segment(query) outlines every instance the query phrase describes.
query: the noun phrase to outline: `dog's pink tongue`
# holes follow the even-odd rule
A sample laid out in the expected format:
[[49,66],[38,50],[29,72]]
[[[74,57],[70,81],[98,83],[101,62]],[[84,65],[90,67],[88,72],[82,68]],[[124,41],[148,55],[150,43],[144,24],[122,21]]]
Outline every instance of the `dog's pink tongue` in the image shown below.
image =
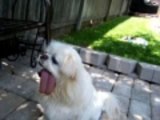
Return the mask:
[[40,90],[39,88],[40,93],[47,94],[48,95],[52,93],[50,92],[53,92],[56,85],[56,81],[54,76],[52,74],[51,76],[51,72],[50,74],[47,70],[43,69],[44,70],[41,70],[39,74],[41,79],[40,82]]

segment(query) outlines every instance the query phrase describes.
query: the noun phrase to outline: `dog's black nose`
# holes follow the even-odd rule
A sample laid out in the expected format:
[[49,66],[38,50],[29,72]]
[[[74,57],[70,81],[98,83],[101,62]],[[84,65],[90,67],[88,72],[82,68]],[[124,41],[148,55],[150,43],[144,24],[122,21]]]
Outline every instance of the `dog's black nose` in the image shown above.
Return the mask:
[[40,59],[43,60],[47,60],[48,59],[48,55],[46,54],[44,54],[40,56]]

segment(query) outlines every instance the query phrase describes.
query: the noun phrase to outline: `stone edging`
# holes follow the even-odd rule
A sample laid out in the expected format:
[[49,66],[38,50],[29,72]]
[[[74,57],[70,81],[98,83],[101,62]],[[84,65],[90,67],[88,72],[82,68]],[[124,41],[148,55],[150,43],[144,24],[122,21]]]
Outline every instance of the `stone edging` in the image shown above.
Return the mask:
[[84,63],[94,66],[99,68],[112,70],[112,71],[121,73],[129,75],[135,74],[138,78],[146,81],[153,82],[157,84],[160,84],[160,66],[150,64],[141,62],[135,60],[129,59],[122,57],[110,54],[105,53],[103,52],[99,52],[84,48],[77,46],[68,44],[71,46],[77,50],[77,51],[80,55]]
[[112,71],[121,73],[129,75],[135,75],[140,79],[151,82],[158,84],[160,84],[160,66],[156,65],[149,64],[147,63],[141,62],[134,60],[118,56],[110,54],[105,53],[103,52],[99,52],[92,50],[80,47],[75,45],[67,44],[68,45],[73,47],[80,55],[84,63],[97,67],[103,69],[107,69],[112,70]]

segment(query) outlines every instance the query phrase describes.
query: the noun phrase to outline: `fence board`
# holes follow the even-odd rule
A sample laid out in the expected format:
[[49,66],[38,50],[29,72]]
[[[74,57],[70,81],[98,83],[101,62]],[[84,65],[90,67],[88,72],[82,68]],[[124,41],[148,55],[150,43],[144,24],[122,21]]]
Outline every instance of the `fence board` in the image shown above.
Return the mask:
[[120,13],[121,6],[121,2],[123,2],[123,0],[112,0],[111,8],[110,9],[109,16],[118,16]]
[[75,21],[77,19],[80,5],[80,0],[54,0],[54,15],[53,19],[54,17],[53,22],[54,24],[58,24],[71,21]]
[[3,9],[3,2],[4,1],[0,0],[0,17],[3,17],[3,13],[2,15]]
[[86,0],[84,10],[83,19],[86,20],[95,19],[104,18],[106,14],[108,0]]
[[125,14],[127,12],[127,8],[129,7],[127,7],[129,0],[124,0],[123,5],[122,3],[122,7],[121,14]]
[[[127,4],[129,0],[112,0],[111,7],[109,7],[110,0],[85,0],[84,7],[82,15],[82,21],[98,19],[103,19],[109,16],[115,16],[123,14],[126,11],[128,4]],[[60,27],[71,24],[76,24],[79,17],[80,6],[81,0],[53,0],[53,17],[52,22],[53,26]],[[44,4],[43,0],[30,0],[28,15],[28,18],[33,20],[37,20],[42,19],[44,20],[45,16],[45,11]],[[16,7],[14,17],[20,19],[25,19],[27,13],[26,12],[27,7],[26,6],[28,0],[18,0],[18,2],[16,5]],[[11,17],[11,9],[12,3],[16,0],[0,0],[0,16],[7,17]],[[42,14],[41,15],[41,10],[44,13]],[[122,5],[122,1],[124,1],[123,3]],[[109,15],[108,13],[107,11],[109,11]],[[110,8],[109,10],[107,9]]]

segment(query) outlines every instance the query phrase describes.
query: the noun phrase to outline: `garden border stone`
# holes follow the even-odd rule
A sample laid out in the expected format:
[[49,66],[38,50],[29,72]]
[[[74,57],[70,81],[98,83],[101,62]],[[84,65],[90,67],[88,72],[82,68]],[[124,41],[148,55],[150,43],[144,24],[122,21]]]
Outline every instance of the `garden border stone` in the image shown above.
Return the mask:
[[[122,57],[115,55],[109,54],[102,52],[95,51],[90,49],[80,47],[75,45],[70,45],[72,44],[64,43],[68,45],[69,45],[75,49],[80,55],[84,63],[98,67],[103,69],[107,69],[107,68],[115,72],[117,72],[129,75],[134,74],[138,75],[137,76],[136,78],[138,78],[142,80],[153,82],[157,84],[160,84],[160,66],[146,63]],[[89,59],[90,58],[92,59]]]
[[85,63],[101,68],[106,68],[106,62],[108,55],[107,54],[103,52],[99,52],[83,48],[81,49],[80,50],[80,55],[84,63]]
[[160,67],[159,66],[155,66],[154,72],[153,76],[152,81],[153,82],[160,84]]
[[139,77],[141,79],[148,81],[152,81],[154,70],[154,69],[153,65],[152,65],[145,63],[138,63],[137,65],[137,69],[136,70]]
[[138,63],[137,68],[137,73],[140,79],[156,83],[160,84],[160,66],[156,65],[154,65],[146,63]]
[[115,55],[109,55],[108,64],[108,69],[115,71],[117,71],[125,74],[129,74],[134,72],[137,62],[134,60],[129,59],[120,57]]

